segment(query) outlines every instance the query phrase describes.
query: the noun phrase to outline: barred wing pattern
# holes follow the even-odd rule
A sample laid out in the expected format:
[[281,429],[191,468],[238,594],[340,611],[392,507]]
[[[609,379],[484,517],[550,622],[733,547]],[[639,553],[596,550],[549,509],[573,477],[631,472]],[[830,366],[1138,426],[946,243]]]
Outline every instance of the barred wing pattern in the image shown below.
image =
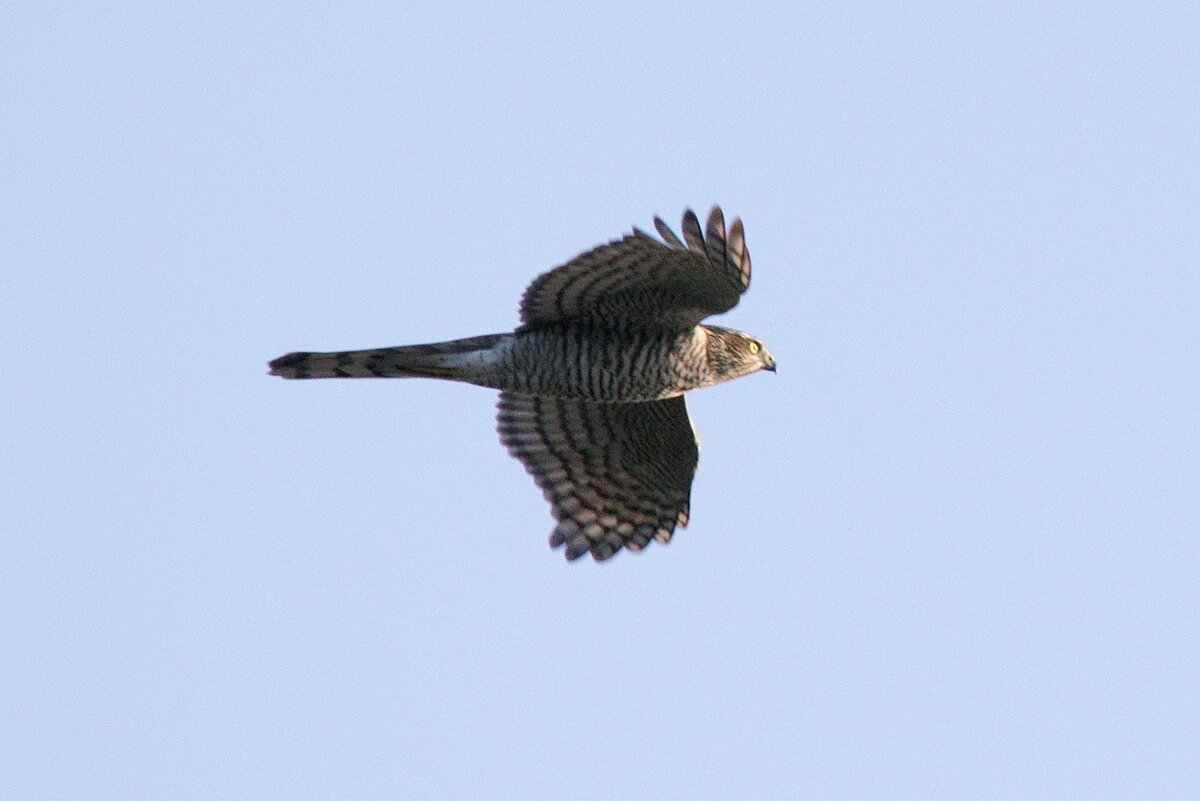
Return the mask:
[[627,329],[655,328],[682,331],[690,329],[706,317],[731,310],[750,283],[751,264],[740,219],[734,220],[727,234],[721,209],[714,206],[703,231],[693,210],[686,210],[682,222],[683,241],[657,216],[653,222],[666,244],[637,229],[623,238],[588,251],[534,280],[523,295],[520,310],[522,323],[527,327],[551,323],[572,322]]
[[498,424],[501,440],[512,455],[521,461],[543,491],[558,522],[550,538],[551,547],[565,546],[568,560],[590,552],[597,561],[609,558],[622,547],[638,552],[652,539],[667,543],[677,526],[685,526],[689,516],[690,489],[699,456],[696,439],[682,396],[654,402],[605,404],[502,392],[499,403]]

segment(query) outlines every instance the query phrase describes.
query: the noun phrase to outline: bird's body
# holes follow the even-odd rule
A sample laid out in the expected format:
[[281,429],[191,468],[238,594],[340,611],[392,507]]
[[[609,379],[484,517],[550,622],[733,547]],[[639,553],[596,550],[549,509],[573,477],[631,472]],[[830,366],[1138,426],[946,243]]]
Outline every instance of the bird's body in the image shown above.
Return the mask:
[[774,360],[757,339],[732,329],[698,324],[703,317],[731,308],[748,285],[750,268],[740,222],[735,220],[727,240],[720,210],[714,207],[704,234],[690,210],[684,217],[685,246],[657,217],[655,222],[667,245],[639,232],[587,252],[532,282],[521,303],[523,325],[512,333],[487,335],[433,344],[326,353],[292,353],[271,362],[271,373],[287,378],[354,377],[426,377],[460,381],[500,390],[499,427],[503,443],[524,463],[551,502],[558,524],[551,536],[552,545],[566,545],[568,559],[590,552],[599,561],[623,547],[638,551],[652,538],[668,541],[676,527],[687,524],[691,481],[698,458],[694,434],[681,396],[689,390],[716,384],[762,369],[774,370]]
[[291,354],[272,363],[273,373],[287,378],[350,377],[430,377],[460,381],[503,391],[605,403],[654,401],[668,398],[727,379],[713,375],[707,354],[711,341],[720,342],[720,329],[701,325],[683,333],[667,332],[635,333],[567,324],[430,344],[344,352]]

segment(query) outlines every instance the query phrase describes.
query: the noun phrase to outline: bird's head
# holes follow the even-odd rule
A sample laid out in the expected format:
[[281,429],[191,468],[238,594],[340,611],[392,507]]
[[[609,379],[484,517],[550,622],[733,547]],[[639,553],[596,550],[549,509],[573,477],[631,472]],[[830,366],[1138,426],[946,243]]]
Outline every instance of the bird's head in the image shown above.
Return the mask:
[[749,334],[731,329],[715,326],[704,326],[708,336],[708,343],[707,347],[709,366],[713,379],[712,384],[740,377],[759,370],[776,371],[776,362],[767,347],[757,338]]

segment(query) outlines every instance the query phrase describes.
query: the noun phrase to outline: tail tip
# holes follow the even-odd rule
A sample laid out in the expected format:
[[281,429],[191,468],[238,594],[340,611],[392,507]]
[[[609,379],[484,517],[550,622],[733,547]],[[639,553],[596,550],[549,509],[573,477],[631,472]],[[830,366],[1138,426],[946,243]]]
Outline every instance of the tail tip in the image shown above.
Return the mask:
[[306,377],[306,365],[308,354],[299,352],[292,352],[268,362],[269,375],[277,376],[285,378],[301,378]]

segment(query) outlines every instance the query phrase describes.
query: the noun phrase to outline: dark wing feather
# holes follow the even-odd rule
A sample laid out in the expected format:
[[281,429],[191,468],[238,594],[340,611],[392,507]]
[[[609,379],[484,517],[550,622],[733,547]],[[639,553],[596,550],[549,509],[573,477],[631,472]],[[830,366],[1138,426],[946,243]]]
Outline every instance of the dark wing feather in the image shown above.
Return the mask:
[[730,310],[749,286],[751,269],[741,219],[735,219],[727,234],[720,207],[712,208],[705,231],[690,208],[682,217],[682,240],[660,219],[656,217],[653,223],[666,244],[637,229],[630,235],[580,254],[571,261],[540,276],[525,291],[520,306],[521,322],[526,326],[565,322],[600,325],[617,328],[662,328],[685,331],[709,316]]
[[622,547],[638,552],[652,539],[667,543],[677,527],[688,522],[691,484],[698,460],[698,447],[682,396],[647,403],[607,404],[503,392],[499,402],[498,425],[501,441],[525,466],[547,498],[558,523],[550,537],[552,547],[565,546],[568,560],[590,552],[597,561],[609,558]]

